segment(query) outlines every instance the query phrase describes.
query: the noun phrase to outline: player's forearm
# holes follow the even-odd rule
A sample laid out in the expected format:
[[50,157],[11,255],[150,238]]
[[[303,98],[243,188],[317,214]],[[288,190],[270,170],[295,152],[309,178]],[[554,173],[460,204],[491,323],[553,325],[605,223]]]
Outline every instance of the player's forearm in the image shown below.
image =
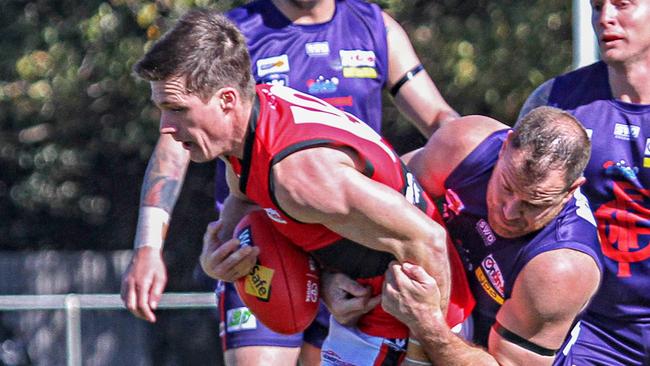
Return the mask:
[[476,346],[470,345],[452,332],[447,325],[444,317],[441,313],[437,313],[416,323],[408,324],[412,336],[419,340],[420,345],[426,353],[433,365],[456,366],[460,366],[483,365],[487,366],[500,364],[487,351]]
[[450,292],[451,272],[446,242],[447,242],[447,235],[446,231],[443,227],[429,218],[420,224],[427,227],[421,229],[430,232],[423,240],[415,241],[413,245],[408,247],[403,259],[399,262],[407,262],[420,265],[435,279],[439,287],[441,308],[446,311],[449,302]]
[[136,236],[134,244],[136,248],[143,246],[162,247],[166,234],[171,214],[180,193],[189,161],[189,154],[183,149],[181,145],[168,136],[162,135],[149,161],[142,184],[138,222]]
[[162,135],[153,152],[148,164],[143,181],[140,199],[140,206],[147,206],[158,207],[171,214],[180,193],[189,162],[189,154],[180,144],[172,139],[168,136]]
[[407,88],[405,87],[401,94],[395,97],[395,104],[403,115],[408,118],[421,133],[428,138],[441,126],[446,123],[460,117],[460,116],[454,109],[449,106],[430,79],[418,80],[416,86],[416,80]]
[[[328,224],[330,228],[345,237],[373,249],[392,253],[400,263],[408,262],[422,266],[438,283],[440,290],[442,307],[446,309],[449,297],[450,271],[446,241],[446,232],[443,227],[436,223],[417,208],[396,191],[382,184],[368,180],[353,185],[351,181],[345,199],[348,209],[346,214],[340,215],[336,221]],[[325,216],[331,219],[334,215]]]
[[259,208],[259,206],[241,197],[235,195],[231,193],[224,202],[223,210],[220,214],[220,219],[222,222],[222,227],[219,233],[219,239],[224,242],[231,238],[235,228],[244,215],[249,212]]

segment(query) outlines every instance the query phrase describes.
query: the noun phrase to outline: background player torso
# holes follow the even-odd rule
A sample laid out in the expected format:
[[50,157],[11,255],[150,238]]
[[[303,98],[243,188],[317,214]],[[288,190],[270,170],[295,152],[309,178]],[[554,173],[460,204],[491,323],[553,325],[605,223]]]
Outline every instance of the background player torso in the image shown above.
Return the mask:
[[576,116],[584,125],[591,137],[592,143],[592,156],[585,172],[587,182],[583,189],[596,216],[606,271],[599,291],[590,306],[589,310],[607,317],[626,318],[650,322],[650,232],[650,106],[627,103],[614,100],[609,87],[606,64],[599,62],[555,79],[549,101],[549,105],[564,109]]
[[226,15],[237,24],[246,38],[252,62],[252,71],[256,82],[289,86],[294,89],[316,96],[354,115],[371,126],[377,132],[381,127],[381,93],[385,83],[388,70],[388,60],[385,28],[380,8],[376,5],[356,0],[337,0],[334,17],[327,23],[308,25],[293,24],[268,0],[260,0],[232,10]]

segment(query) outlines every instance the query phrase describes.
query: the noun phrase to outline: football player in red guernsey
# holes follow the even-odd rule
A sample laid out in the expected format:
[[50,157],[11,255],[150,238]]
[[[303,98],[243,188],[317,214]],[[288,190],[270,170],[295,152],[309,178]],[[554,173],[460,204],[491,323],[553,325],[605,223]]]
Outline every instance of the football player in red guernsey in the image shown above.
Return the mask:
[[[208,229],[200,264],[208,275],[226,281],[233,281],[247,274],[255,263],[259,248],[240,246],[238,240],[230,240],[234,226],[245,213],[256,207],[264,209],[278,231],[318,260],[324,268],[343,272],[372,288],[373,296],[380,293],[384,273],[391,260],[420,264],[439,284],[445,309],[449,303],[451,278],[450,259],[445,229],[431,217],[439,219],[434,206],[388,144],[366,124],[318,99],[283,86],[253,85],[250,73],[250,61],[243,37],[235,26],[217,12],[197,9],[184,15],[171,31],[159,40],[135,66],[135,73],[151,84],[152,100],[160,110],[160,133],[170,135],[188,150],[192,161],[205,163],[218,157],[227,161],[229,168],[228,181],[232,194],[226,199],[220,223]],[[354,329],[332,322],[328,338],[323,346],[322,359],[324,364],[346,362],[352,364],[398,364],[403,359],[408,329],[378,306],[361,318]],[[462,322],[464,314],[461,303],[458,319],[454,322]],[[355,341],[365,346],[358,349]]]

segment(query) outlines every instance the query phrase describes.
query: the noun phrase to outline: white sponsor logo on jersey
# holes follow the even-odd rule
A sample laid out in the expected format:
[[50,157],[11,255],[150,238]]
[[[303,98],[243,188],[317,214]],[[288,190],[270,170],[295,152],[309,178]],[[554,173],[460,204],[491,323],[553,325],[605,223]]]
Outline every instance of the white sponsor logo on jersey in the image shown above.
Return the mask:
[[375,67],[376,57],[374,51],[356,50],[340,50],[339,53],[341,60],[341,65],[344,67]]
[[247,307],[240,307],[227,310],[226,322],[227,332],[236,332],[244,330],[256,329],[257,325],[256,318]]
[[646,141],[644,153],[645,156],[650,156],[650,138],[647,138]]
[[639,126],[616,123],[614,130],[614,137],[618,139],[625,140],[630,140],[639,136],[640,128]]
[[484,242],[485,245],[488,246],[492,245],[496,240],[496,238],[490,226],[489,226],[488,222],[483,219],[481,219],[477,222],[476,227],[476,229],[479,233]]
[[587,134],[589,139],[591,140],[593,134],[593,130],[592,129],[588,129],[589,128],[585,129],[585,130]]
[[283,219],[279,212],[272,208],[264,208],[265,211],[268,217],[274,221],[283,224],[287,224],[287,221]]
[[487,275],[489,281],[492,285],[499,293],[502,296],[504,296],[504,290],[505,284],[503,276],[498,265],[496,261],[492,255],[488,255],[481,263],[482,268],[484,269]]
[[287,55],[283,53],[283,55],[261,59],[257,60],[256,64],[257,68],[257,73],[258,77],[262,77],[269,74],[278,73],[287,73],[290,69],[289,60]]
[[305,50],[308,56],[313,57],[322,56],[326,56],[330,54],[329,42],[325,41],[323,42],[313,42],[305,44]]

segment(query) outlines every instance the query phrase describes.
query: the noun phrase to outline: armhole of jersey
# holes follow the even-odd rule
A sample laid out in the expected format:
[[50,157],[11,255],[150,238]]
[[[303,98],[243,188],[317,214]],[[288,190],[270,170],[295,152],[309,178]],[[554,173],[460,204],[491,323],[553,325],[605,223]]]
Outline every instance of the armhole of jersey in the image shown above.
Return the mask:
[[[285,211],[282,208],[277,201],[274,190],[274,183],[272,171],[273,166],[281,161],[288,156],[298,151],[318,147],[327,147],[336,148],[345,146],[357,151],[353,146],[339,144],[335,141],[326,139],[316,139],[312,140],[309,140],[294,144],[288,146],[274,156],[270,164],[268,172],[268,180],[269,194],[274,205],[288,217],[294,221],[300,223],[304,223],[294,218]],[[371,177],[374,173],[374,167],[368,159],[364,159],[365,164],[363,174],[368,177]]]
[[[383,11],[379,5],[371,2],[359,1],[357,5],[352,2],[346,2],[347,8],[352,12],[360,19],[372,19],[372,22],[379,22],[384,32],[372,32],[372,38],[376,40],[378,36],[381,39],[377,40],[381,44],[374,45],[381,48],[381,55],[376,54],[377,57],[381,56],[383,66],[383,70],[379,70],[378,74],[383,76],[383,80],[381,85],[382,90],[386,88],[388,80],[389,62],[387,35],[388,30],[384,21],[383,14],[382,16]],[[357,9],[356,6],[368,6],[373,14],[373,17],[368,17],[367,10],[365,9]],[[374,29],[375,24],[370,25],[371,29]],[[337,4],[338,6],[343,4]]]
[[249,177],[253,146],[255,139],[257,122],[260,114],[260,102],[258,96],[255,95],[253,106],[249,122],[249,131],[245,141],[243,159],[240,163],[241,167],[241,171],[239,183],[239,188],[242,193],[246,194],[247,182]]

